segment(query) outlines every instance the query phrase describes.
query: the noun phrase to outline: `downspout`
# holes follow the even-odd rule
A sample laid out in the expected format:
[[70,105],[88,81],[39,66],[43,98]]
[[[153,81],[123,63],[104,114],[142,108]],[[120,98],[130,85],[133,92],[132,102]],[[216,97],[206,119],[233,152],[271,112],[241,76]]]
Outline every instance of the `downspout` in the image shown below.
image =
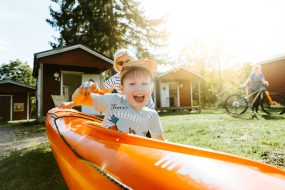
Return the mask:
[[30,96],[28,91],[27,98],[27,118],[28,122],[30,118],[29,116],[30,114],[29,115],[30,111],[29,112],[30,109],[30,105],[29,104],[30,100],[29,102]]
[[42,118],[42,112],[43,102],[42,98],[43,90],[43,66],[40,62],[39,65],[38,75],[37,88],[37,118],[39,122]]

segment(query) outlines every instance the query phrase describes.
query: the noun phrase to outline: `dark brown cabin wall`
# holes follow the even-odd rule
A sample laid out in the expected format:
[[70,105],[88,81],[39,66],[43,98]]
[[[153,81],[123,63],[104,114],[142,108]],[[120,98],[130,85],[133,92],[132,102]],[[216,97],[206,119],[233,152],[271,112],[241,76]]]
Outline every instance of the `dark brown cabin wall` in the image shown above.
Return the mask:
[[54,76],[53,77],[54,72],[58,71],[58,69],[57,67],[53,67],[44,64],[43,67],[43,88],[43,115],[45,116],[50,109],[54,107],[53,101],[51,95],[59,95],[60,93],[60,81],[55,81]]
[[262,70],[266,79],[269,83],[268,90],[281,93],[281,94],[285,95],[285,60],[279,60],[281,61],[271,62],[273,63],[262,64]]
[[1,96],[0,97],[0,121],[8,121],[13,118],[10,118],[11,106],[11,98],[10,96],[6,96],[3,94],[0,94],[5,96]]
[[[190,81],[188,80],[177,80],[173,77],[175,77],[175,75],[168,75],[165,77],[161,77],[161,82],[163,83],[174,82],[178,82],[178,85],[183,84],[183,86],[181,89],[179,86],[180,100],[180,106],[189,106],[191,105],[190,96],[190,89],[189,84],[190,86]],[[160,101],[160,93],[159,88],[157,88],[157,96],[158,98],[157,103],[158,101],[157,107],[159,107],[161,106]]]
[[[12,108],[13,112],[13,116],[12,120],[20,120],[27,119],[27,94],[25,93],[16,93],[18,94],[13,94],[13,103]],[[16,103],[23,103],[24,105],[24,111],[19,112],[15,112],[14,109],[14,104]]]
[[160,98],[160,87],[159,80],[157,80],[155,81],[156,85],[155,83],[156,97],[156,107],[161,107]]
[[45,69],[52,74],[53,77],[54,72],[59,72],[60,75],[60,71],[65,71],[78,72],[82,72],[86,74],[100,74],[101,70],[102,69],[97,68],[93,68],[81,67],[81,64],[78,64],[78,66],[67,66],[51,64],[43,64]]
[[[36,90],[29,87],[27,87],[17,84],[19,82],[14,81],[15,83],[6,82],[0,84],[0,95],[11,95],[12,97],[12,105],[10,105],[10,103],[9,104],[5,104],[4,107],[1,107],[3,105],[0,105],[1,112],[4,110],[9,112],[9,115],[8,120],[10,117],[10,112],[11,110],[12,112],[12,116],[11,120],[23,120],[27,119],[27,111],[28,97],[35,96]],[[14,109],[14,104],[16,103],[20,103],[24,104],[24,109],[23,111],[15,112]],[[29,101],[29,106],[31,109],[30,103]],[[10,101],[10,98],[7,98],[7,100],[9,99]],[[9,106],[9,107],[5,107],[5,106]],[[12,106],[12,110],[11,109],[11,107],[10,106]]]
[[9,83],[2,83],[4,84],[0,84],[0,93],[4,93],[9,92],[8,95],[9,93],[20,92],[28,92],[32,95],[35,95],[35,90],[27,88],[13,84]]
[[55,71],[56,72],[60,72],[58,73],[61,74],[60,71],[65,71],[82,72],[86,74],[100,74],[100,69],[96,68],[92,68],[80,67],[83,65],[77,66],[67,66],[51,64],[43,64],[43,82],[44,80],[43,89],[43,115],[46,115],[48,111],[49,110],[54,107],[54,104],[51,95],[59,95],[60,93],[60,81],[55,81],[54,76]]
[[190,97],[191,99],[190,90],[190,81],[182,80],[180,82],[179,80],[180,88],[179,86],[180,94],[180,105],[181,107],[186,106],[191,106],[191,102]]
[[112,67],[112,64],[108,63],[105,61],[81,49],[74,49],[76,50],[72,50],[49,56],[37,59],[40,63],[51,64],[61,65],[70,66],[77,66],[79,65],[83,67],[95,67],[104,69],[108,69]]

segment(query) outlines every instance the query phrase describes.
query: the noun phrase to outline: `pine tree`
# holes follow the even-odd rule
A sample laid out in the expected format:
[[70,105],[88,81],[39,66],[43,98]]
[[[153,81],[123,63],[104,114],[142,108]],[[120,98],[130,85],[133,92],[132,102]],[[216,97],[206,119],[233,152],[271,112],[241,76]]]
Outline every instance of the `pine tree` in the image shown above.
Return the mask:
[[56,38],[56,42],[52,42],[50,43],[53,48],[69,45],[82,44],[98,52],[107,56],[112,57],[113,53],[119,48],[131,46],[137,49],[139,56],[151,58],[150,49],[156,47],[165,45],[166,33],[164,29],[157,29],[162,27],[164,20],[163,18],[153,19],[146,18],[143,11],[139,8],[140,4],[135,0],[51,0],[58,5],[58,9],[54,11],[53,7],[50,7],[50,13],[53,19],[47,19],[47,22],[54,28],[60,32],[60,37]]

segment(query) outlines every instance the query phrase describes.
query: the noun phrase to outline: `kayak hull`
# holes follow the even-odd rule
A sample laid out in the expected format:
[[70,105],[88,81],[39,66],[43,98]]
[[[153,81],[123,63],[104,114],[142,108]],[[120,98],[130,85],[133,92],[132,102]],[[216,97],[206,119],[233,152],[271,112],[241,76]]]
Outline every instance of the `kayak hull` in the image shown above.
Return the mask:
[[285,189],[285,172],[273,166],[232,155],[214,151],[146,138],[106,129],[101,126],[102,119],[84,114],[80,112],[70,109],[66,109],[54,108],[47,113],[46,122],[47,134],[53,153],[65,180],[70,189]]

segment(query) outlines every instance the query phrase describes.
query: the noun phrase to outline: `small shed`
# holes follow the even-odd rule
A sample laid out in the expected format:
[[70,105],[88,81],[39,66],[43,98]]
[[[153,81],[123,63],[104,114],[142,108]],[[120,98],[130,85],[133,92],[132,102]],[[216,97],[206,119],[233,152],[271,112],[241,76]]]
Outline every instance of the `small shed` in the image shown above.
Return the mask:
[[262,67],[262,72],[264,73],[265,79],[269,82],[269,86],[267,88],[268,90],[281,93],[281,94],[285,95],[285,56],[281,56],[276,58],[267,60],[260,63]]
[[[67,46],[37,53],[34,54],[33,76],[37,79],[36,95],[37,101],[37,116],[38,120],[43,121],[48,111],[55,106],[54,101],[58,102],[69,101],[74,91],[85,81],[92,80],[96,82],[101,86],[103,84],[102,73],[106,70],[112,68],[112,60],[109,58],[82,45],[78,44],[79,45]],[[79,110],[89,114],[96,114],[94,110],[87,106],[82,106]]]
[[[160,73],[156,78],[156,87],[155,94],[156,110],[190,110],[197,109],[201,112],[201,108],[200,87],[200,81],[204,79],[202,76],[187,69],[182,67],[178,67],[170,70],[166,72]],[[198,92],[198,97],[194,101],[193,90],[194,85]]]
[[35,96],[36,88],[22,83],[10,80],[3,80],[1,81],[0,82],[0,121],[26,120],[30,120],[31,108],[31,97]]

